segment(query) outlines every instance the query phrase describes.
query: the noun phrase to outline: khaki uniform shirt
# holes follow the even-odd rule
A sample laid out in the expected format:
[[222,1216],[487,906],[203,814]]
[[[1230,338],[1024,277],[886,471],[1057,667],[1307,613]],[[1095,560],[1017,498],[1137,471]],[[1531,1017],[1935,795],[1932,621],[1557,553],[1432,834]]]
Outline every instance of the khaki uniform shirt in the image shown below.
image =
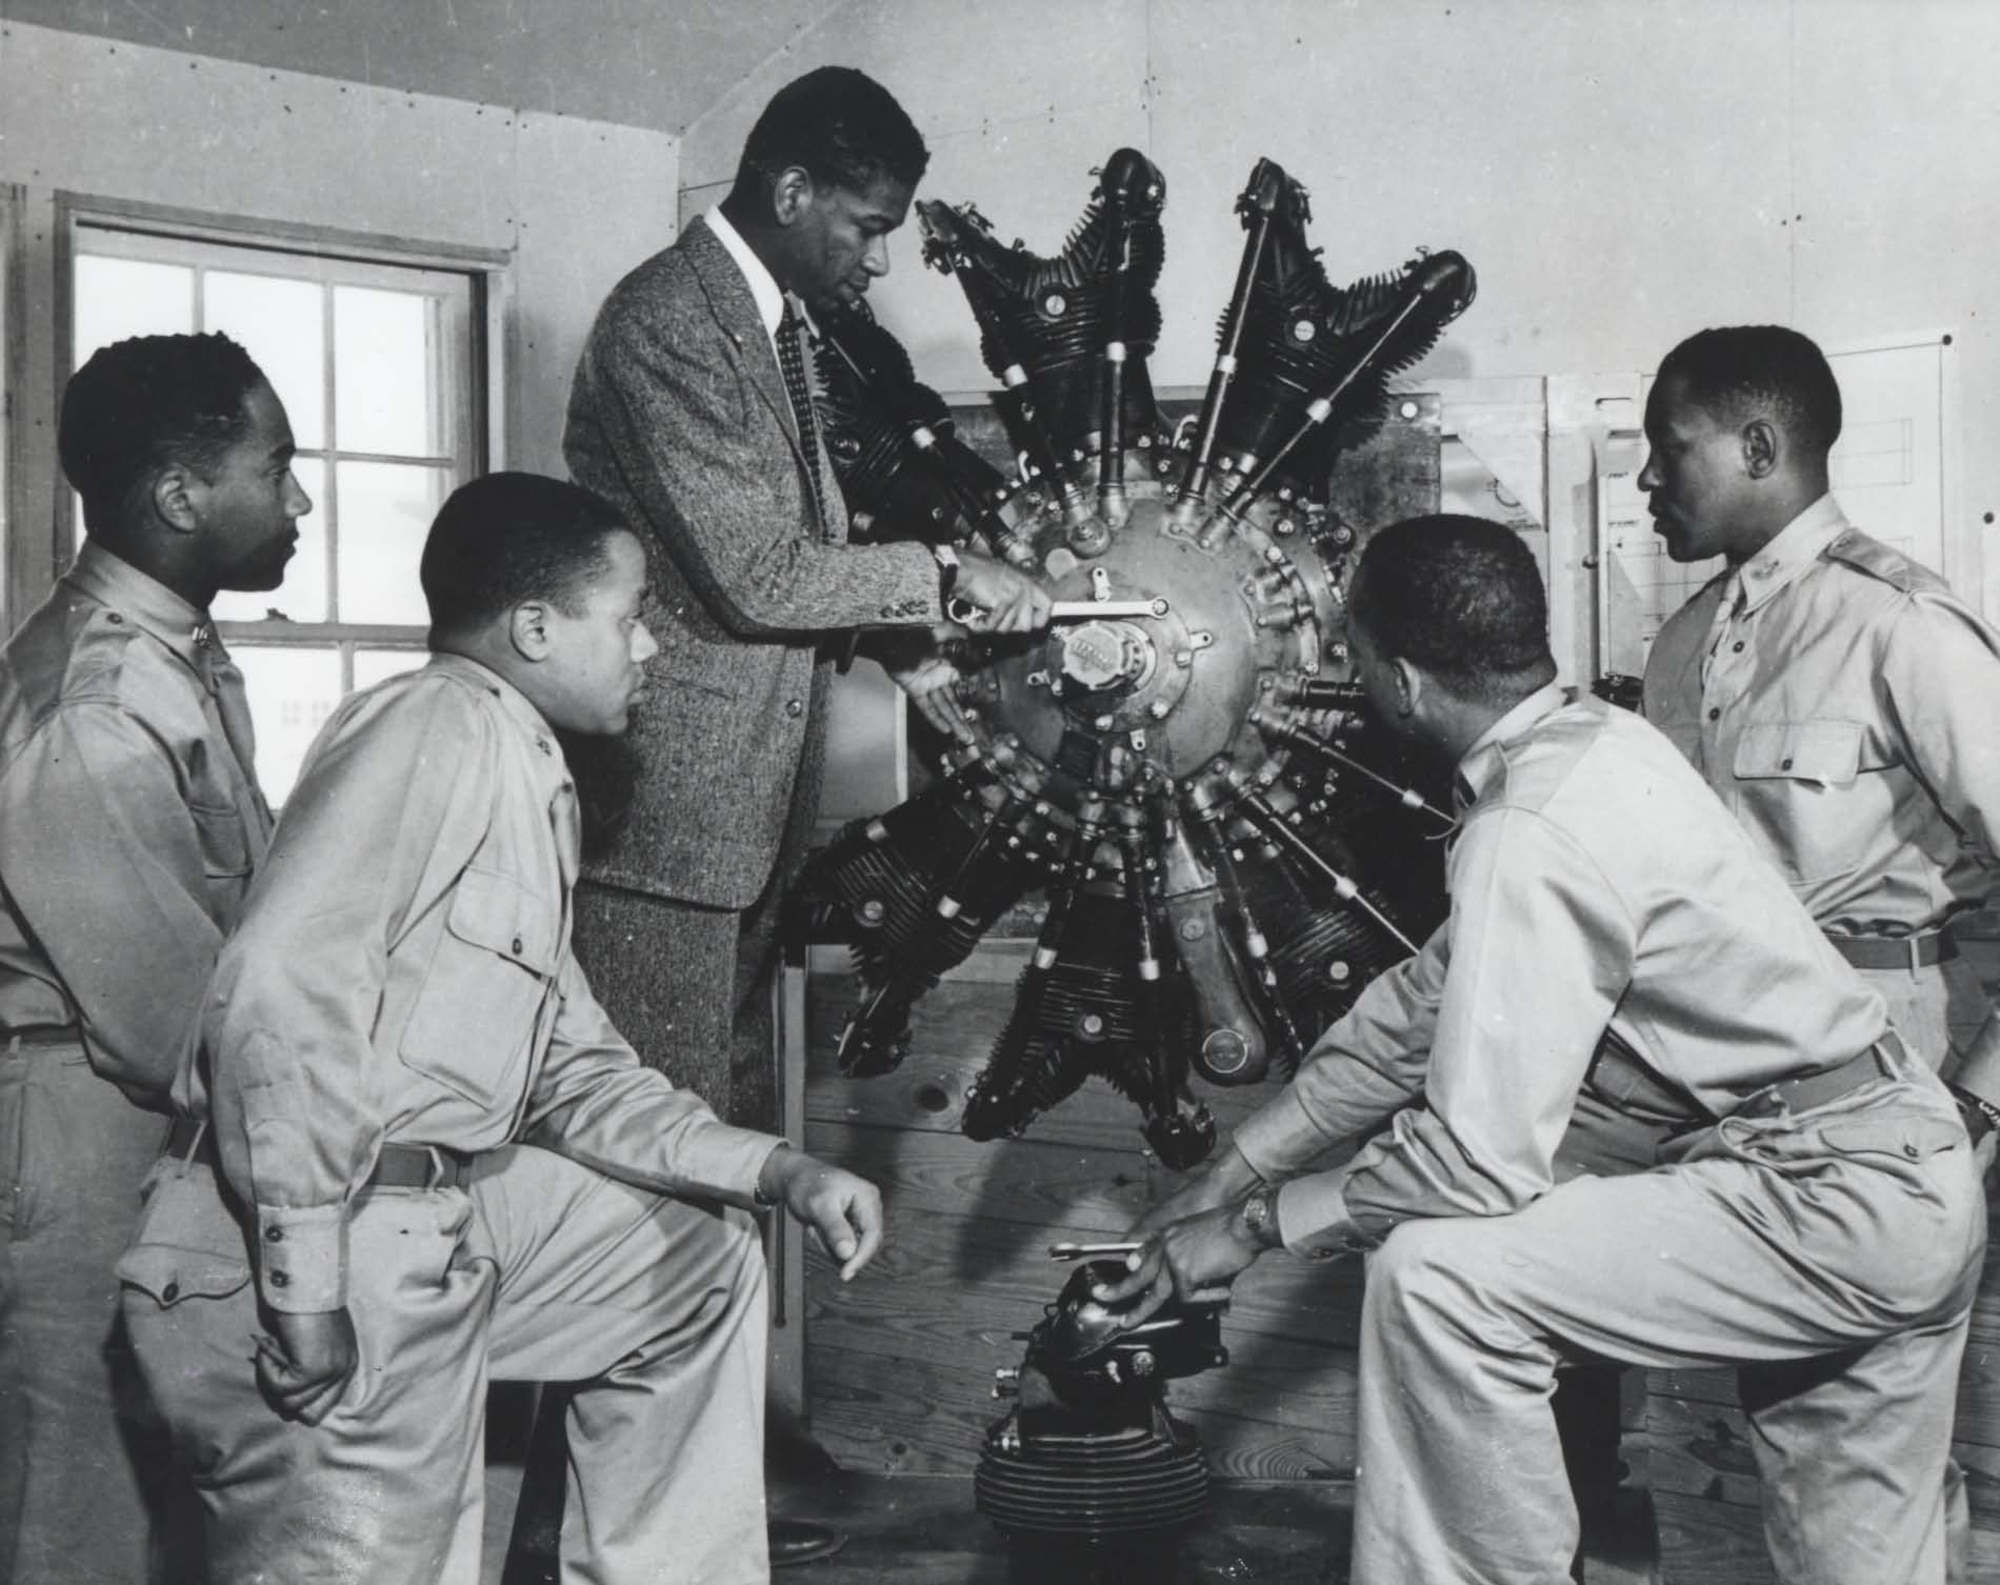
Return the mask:
[[0,654],[0,1031],[78,1024],[92,1067],[135,1097],[161,1106],[194,1031],[218,950],[239,916],[251,876],[270,838],[270,814],[256,788],[241,677],[223,653],[205,613],[112,554],[88,541],[51,594]]
[[440,654],[427,667],[347,698],[315,742],[239,931],[222,953],[203,1031],[210,1057],[182,1074],[187,1109],[211,1117],[224,1174],[256,1217],[259,1293],[274,1310],[320,1312],[346,1302],[344,1221],[386,1141],[476,1153],[516,1140],[547,1148],[644,1189],[752,1202],[759,1171],[778,1140],[722,1124],[699,1099],[641,1065],[595,1001],[570,949],[570,896],[578,861],[575,789],[551,729],[520,692],[476,661]]
[[1839,936],[1900,937],[1934,929],[1985,900],[2000,819],[2000,638],[1931,572],[1853,529],[1830,494],[1805,511],[1741,568],[1739,604],[1729,574],[1720,575],[1670,618],[1654,642],[1644,678],[1644,713],[1682,750],[1825,930]]
[[1464,818],[1448,863],[1451,914],[1418,955],[1381,975],[1315,1046],[1289,1087],[1237,1129],[1234,1146],[1268,1182],[1290,1178],[1327,1149],[1393,1115],[1390,1128],[1337,1170],[1290,1181],[1277,1196],[1279,1228],[1289,1248],[1322,1255],[1374,1244],[1405,1218],[1506,1215],[1553,1186],[1552,1162],[1588,1067],[1607,1029],[1709,1116],[1723,1116],[1773,1081],[1834,1068],[1868,1049],[1887,1029],[1883,1001],[1841,959],[1671,743],[1633,714],[1547,687],[1500,719],[1458,767]]

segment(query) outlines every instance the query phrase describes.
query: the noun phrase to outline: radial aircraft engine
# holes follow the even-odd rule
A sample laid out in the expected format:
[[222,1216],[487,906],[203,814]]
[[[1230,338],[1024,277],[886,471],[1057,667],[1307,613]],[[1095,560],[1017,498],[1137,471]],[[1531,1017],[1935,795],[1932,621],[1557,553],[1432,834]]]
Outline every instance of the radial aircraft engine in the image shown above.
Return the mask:
[[1458,253],[1429,253],[1396,270],[1336,289],[1307,241],[1308,193],[1271,160],[1258,162],[1236,204],[1246,239],[1200,410],[1170,429],[1157,406],[1146,364],[1162,325],[1153,289],[1163,261],[1164,177],[1142,154],[1122,148],[1104,164],[1083,217],[1053,257],[1002,244],[972,205],[919,204],[926,263],[959,281],[976,321],[1016,463],[1000,471],[957,435],[947,404],[917,380],[903,347],[860,304],[827,317],[816,350],[828,442],[859,534],[972,544],[1046,582],[1059,614],[1043,635],[957,645],[936,780],[901,806],[843,830],[809,865],[805,893],[855,948],[861,995],[840,1036],[839,1063],[850,1076],[888,1073],[908,1052],[910,1008],[1013,906],[1039,891],[1047,905],[1007,1023],[964,1104],[962,1129],[975,1140],[1016,1135],[1096,1074],[1138,1104],[1147,1143],[1166,1166],[1189,1167],[1210,1153],[1216,1127],[1190,1081],[1242,1086],[1286,1070],[1382,969],[1413,951],[1442,911],[1440,840],[1450,819],[1405,786],[1361,713],[1344,642],[1343,585],[1371,523],[1345,521],[1330,505],[1329,480],[1386,403],[1385,381],[1421,358],[1473,298],[1474,272]]

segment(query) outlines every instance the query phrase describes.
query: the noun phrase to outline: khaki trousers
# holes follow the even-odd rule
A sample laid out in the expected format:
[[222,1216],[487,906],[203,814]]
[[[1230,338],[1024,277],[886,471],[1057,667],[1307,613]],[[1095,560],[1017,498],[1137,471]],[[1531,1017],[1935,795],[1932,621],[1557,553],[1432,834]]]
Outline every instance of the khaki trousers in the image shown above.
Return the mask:
[[1776,1575],[1786,1585],[1936,1585],[1945,1572],[1943,1477],[1959,1363],[1985,1239],[1984,1201],[1965,1135],[1941,1086],[1911,1065],[1900,1081],[1881,1081],[1799,1116],[1723,1120],[1678,1164],[1618,1177],[1573,1179],[1510,1217],[1406,1222],[1370,1258],[1362,1323],[1354,1580],[1359,1585],[1556,1585],[1567,1580],[1579,1536],[1549,1400],[1557,1361],[1583,1356],[1651,1367],[1745,1361],[1744,1386]]
[[0,1585],[138,1585],[149,1580],[192,1577],[199,1561],[179,1555],[171,1543],[174,1490],[164,1432],[151,1413],[118,1320],[116,1265],[138,1220],[140,1187],[164,1143],[168,1120],[140,1109],[91,1069],[80,1044],[26,1045],[0,1040]]
[[358,1333],[360,1368],[335,1410],[316,1428],[281,1421],[258,1393],[250,1365],[260,1324],[253,1288],[229,1271],[214,1262],[236,1224],[207,1166],[165,1162],[154,1182],[140,1239],[121,1267],[126,1318],[146,1378],[183,1447],[207,1506],[212,1585],[476,1585],[480,1570],[483,1424],[488,1380],[582,1381],[568,1405],[569,1477],[560,1578],[569,1585],[762,1585],[768,1580],[761,1468],[766,1301],[760,1244],[746,1218],[632,1189],[544,1150],[512,1146],[481,1158],[468,1189],[374,1190],[355,1200],[348,1225],[348,1307]]

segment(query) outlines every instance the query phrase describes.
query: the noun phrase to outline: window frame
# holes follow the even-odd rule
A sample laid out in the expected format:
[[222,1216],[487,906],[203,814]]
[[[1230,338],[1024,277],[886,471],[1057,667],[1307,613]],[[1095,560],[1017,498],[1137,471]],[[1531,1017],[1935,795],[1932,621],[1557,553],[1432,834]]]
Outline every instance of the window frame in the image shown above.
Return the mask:
[[[317,226],[210,214],[167,206],[58,191],[55,196],[55,389],[61,390],[73,372],[75,323],[74,282],[81,234],[85,229],[159,240],[168,246],[209,244],[272,255],[271,274],[295,279],[324,280],[314,261],[370,270],[427,272],[464,278],[469,287],[467,336],[471,361],[453,414],[459,443],[451,457],[379,459],[405,463],[452,463],[471,479],[505,465],[508,404],[503,397],[508,303],[511,295],[511,254],[500,250],[419,242]],[[421,649],[423,629],[410,625],[269,620],[219,622],[225,640],[258,646],[337,650],[344,688],[351,686],[356,649]],[[58,569],[73,556],[79,533],[73,494],[55,478],[53,538]],[[324,451],[330,477],[335,459],[368,461],[373,454]],[[130,256],[147,257],[141,245]]]

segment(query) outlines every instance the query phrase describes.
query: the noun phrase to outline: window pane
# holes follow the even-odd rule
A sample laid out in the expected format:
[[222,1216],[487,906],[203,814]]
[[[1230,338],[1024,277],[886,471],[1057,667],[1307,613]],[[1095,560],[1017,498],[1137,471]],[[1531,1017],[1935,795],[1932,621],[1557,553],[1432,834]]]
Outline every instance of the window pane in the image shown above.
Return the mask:
[[93,351],[130,336],[191,332],[194,328],[194,271],[188,267],[81,254],[75,261],[74,323],[74,363],[79,367]]
[[225,332],[244,346],[266,375],[286,409],[296,443],[304,449],[320,449],[325,445],[323,288],[314,282],[210,271],[204,282],[204,327]]
[[347,623],[428,625],[428,612],[417,577],[422,547],[431,522],[453,482],[446,469],[398,464],[341,462],[337,465],[338,517],[338,619]]
[[353,680],[355,689],[363,689],[387,678],[424,667],[430,659],[430,651],[422,649],[374,649],[356,648],[353,659]]
[[258,778],[268,800],[275,808],[288,800],[307,748],[342,695],[338,650],[262,647],[239,641],[230,645],[231,654],[243,672],[256,735]]
[[221,622],[250,622],[263,620],[275,613],[294,622],[320,622],[328,619],[326,514],[323,508],[325,485],[325,462],[318,458],[297,458],[292,470],[315,507],[296,523],[301,537],[294,555],[287,564],[283,583],[273,591],[224,591],[211,606],[212,617]]
[[442,343],[439,300],[426,295],[355,287],[335,288],[335,373],[337,445],[341,451],[413,456],[440,456],[451,450],[447,400],[437,368]]

